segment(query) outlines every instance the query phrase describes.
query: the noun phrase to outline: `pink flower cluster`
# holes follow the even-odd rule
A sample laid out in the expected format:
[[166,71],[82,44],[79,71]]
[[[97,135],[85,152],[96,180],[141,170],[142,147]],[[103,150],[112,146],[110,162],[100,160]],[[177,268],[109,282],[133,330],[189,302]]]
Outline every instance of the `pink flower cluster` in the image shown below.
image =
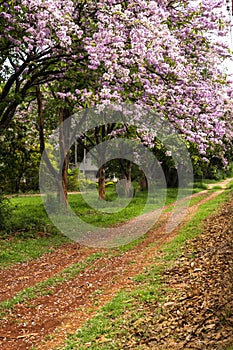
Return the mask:
[[[22,0],[19,6],[12,6],[5,4],[5,8],[0,15],[9,23],[4,34],[3,32],[3,36],[16,45],[16,40],[13,35],[17,35],[17,32],[12,31],[19,29],[23,35],[23,42],[29,52],[33,50],[33,48],[37,50],[39,49],[54,48],[55,46],[59,46],[68,48],[71,44],[71,38],[75,33],[80,39],[82,35],[82,31],[73,19],[75,8],[72,0],[62,1],[64,0]],[[22,42],[17,43],[22,45]]]
[[[203,0],[199,2],[175,1],[166,6],[166,1],[129,0],[127,7],[124,1],[100,1],[99,5],[97,29],[94,35],[86,38],[86,46],[90,59],[89,68],[95,70],[104,67],[99,94],[99,100],[107,104],[113,102],[132,101],[142,105],[149,106],[175,124],[188,141],[198,144],[200,152],[204,155],[210,144],[221,144],[229,125],[232,133],[232,126],[224,120],[225,112],[232,105],[229,93],[233,85],[227,83],[220,68],[221,62],[230,55],[224,42],[214,41],[212,34],[225,35],[227,31],[227,20],[223,10],[224,1]],[[149,145],[150,137],[146,132],[146,138]],[[151,132],[151,140],[155,136]]]

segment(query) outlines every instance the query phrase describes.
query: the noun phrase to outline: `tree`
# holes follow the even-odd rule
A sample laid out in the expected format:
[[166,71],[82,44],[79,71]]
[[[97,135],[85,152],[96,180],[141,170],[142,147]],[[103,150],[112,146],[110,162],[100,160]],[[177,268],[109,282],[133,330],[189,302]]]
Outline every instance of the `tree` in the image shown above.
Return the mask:
[[[204,0],[196,3],[184,0],[164,1],[135,0],[81,1],[43,0],[24,0],[20,2],[12,1],[1,4],[3,22],[1,42],[2,63],[1,82],[0,129],[4,129],[13,117],[18,106],[25,100],[36,97],[36,87],[44,86],[46,92],[50,85],[54,92],[52,97],[55,101],[60,100],[61,112],[67,115],[67,104],[70,114],[81,108],[90,107],[101,103],[105,104],[127,102],[149,107],[163,118],[172,122],[188,143],[197,145],[198,151],[203,157],[216,145],[220,145],[223,156],[225,144],[221,144],[223,136],[232,137],[232,126],[225,117],[230,108],[231,85],[219,68],[222,61],[229,55],[225,44],[211,40],[208,35],[213,31],[222,36],[227,31],[221,11],[224,2]],[[138,132],[149,147],[153,147],[156,134],[156,124],[153,130],[145,123]],[[134,115],[135,120],[141,115]],[[229,125],[230,131],[226,132]]]
[[[20,1],[12,0],[7,2],[1,1],[0,7],[1,17],[1,75],[0,86],[1,90],[0,109],[0,130],[6,129],[15,114],[17,107],[32,93],[32,89],[36,86],[51,81],[59,79],[63,79],[63,74],[70,65],[75,56],[76,62],[83,60],[82,54],[78,56],[76,51],[71,49],[71,44],[82,36],[82,31],[77,23],[75,23],[73,17],[75,10],[76,14],[82,6],[77,5],[76,10],[73,1],[69,0],[65,2],[61,0],[54,0],[50,1],[46,0],[24,0]],[[75,34],[75,40],[71,40]]]

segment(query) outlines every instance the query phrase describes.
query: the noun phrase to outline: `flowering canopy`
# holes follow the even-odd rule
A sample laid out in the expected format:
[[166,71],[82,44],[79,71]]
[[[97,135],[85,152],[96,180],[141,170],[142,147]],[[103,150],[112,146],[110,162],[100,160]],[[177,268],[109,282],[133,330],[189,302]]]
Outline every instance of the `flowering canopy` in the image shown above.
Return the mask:
[[132,1],[125,2],[113,1],[103,2],[99,13],[96,33],[88,39],[87,49],[90,57],[90,69],[96,69],[103,64],[104,70],[102,77],[99,98],[106,103],[114,100],[120,102],[126,99],[132,100],[139,104],[151,106],[164,115],[177,125],[181,132],[185,134],[188,141],[198,143],[200,152],[205,153],[206,147],[211,143],[219,143],[226,131],[226,123],[223,117],[228,103],[231,86],[226,85],[221,70],[221,61],[229,55],[225,43],[217,44],[207,38],[207,31],[217,31],[219,35],[224,35],[223,14],[219,10],[222,5],[222,1],[203,1],[200,5],[185,1],[176,1],[168,3],[164,1]]
[[63,77],[63,72],[67,69],[66,64],[66,59],[70,58],[72,54],[71,45],[74,40],[79,40],[82,35],[82,31],[77,23],[73,19],[75,10],[74,5],[72,0],[63,1],[61,0],[13,0],[9,1],[1,2],[0,8],[1,16],[1,34],[0,38],[1,48],[1,101],[0,110],[1,120],[0,127],[3,129],[7,126],[14,115],[18,105],[23,102],[33,86]]
[[[225,16],[223,10],[224,0],[204,0],[197,2],[185,0],[159,0],[155,1],[143,0],[99,0],[94,2],[87,0],[23,0],[19,2],[14,0],[1,3],[3,23],[1,42],[2,60],[1,85],[2,100],[0,108],[0,128],[6,127],[13,116],[17,107],[31,92],[33,86],[60,79],[62,87],[57,95],[61,98],[72,98],[78,105],[88,102],[90,106],[98,103],[133,102],[141,106],[149,106],[176,125],[189,142],[197,143],[200,152],[204,155],[209,145],[221,144],[223,136],[232,138],[232,126],[225,117],[231,108],[231,83],[226,80],[221,69],[221,64],[229,55],[226,44],[212,40],[209,35],[225,36],[227,29]],[[63,87],[68,82],[69,90]]]

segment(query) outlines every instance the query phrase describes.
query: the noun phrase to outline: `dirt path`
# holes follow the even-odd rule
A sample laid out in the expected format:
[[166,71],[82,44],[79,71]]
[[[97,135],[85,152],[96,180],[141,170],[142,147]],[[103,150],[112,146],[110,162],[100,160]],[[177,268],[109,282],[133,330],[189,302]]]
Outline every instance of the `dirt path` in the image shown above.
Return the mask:
[[[132,277],[142,271],[146,266],[151,264],[153,259],[160,254],[159,249],[164,242],[169,242],[176,235],[177,229],[170,233],[165,233],[165,226],[170,213],[164,213],[159,220],[156,229],[150,231],[146,238],[139,244],[125,253],[108,255],[96,259],[74,278],[57,286],[51,287],[51,294],[38,297],[32,300],[17,305],[3,316],[0,331],[0,349],[30,349],[34,347],[45,350],[51,349],[63,341],[67,333],[74,332],[86,320],[92,317],[98,308],[105,304],[121,289],[132,288]],[[19,291],[40,281],[45,280],[75,262],[80,262],[94,253],[105,251],[82,247],[75,243],[71,243],[61,247],[52,253],[46,254],[40,258],[23,264],[18,264],[0,272],[1,284],[1,300],[5,300],[14,295]],[[200,205],[221,193],[221,190],[213,193],[188,210],[189,212],[184,222],[188,221]],[[45,341],[46,335],[54,333],[55,337],[49,341]]]
[[220,182],[211,184],[208,184],[208,189],[211,189],[215,187],[216,186],[218,186],[222,188],[222,189],[226,189],[228,184],[233,180],[232,178],[228,178]]

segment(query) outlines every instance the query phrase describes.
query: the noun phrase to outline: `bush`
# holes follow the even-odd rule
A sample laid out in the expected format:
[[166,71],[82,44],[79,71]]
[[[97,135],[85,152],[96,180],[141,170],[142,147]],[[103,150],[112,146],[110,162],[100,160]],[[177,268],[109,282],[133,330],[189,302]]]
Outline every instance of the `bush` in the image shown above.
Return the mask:
[[68,178],[67,185],[68,191],[72,191],[70,192],[77,191],[91,189],[96,189],[96,182],[85,178],[82,172],[81,174],[78,168],[77,169],[69,170],[68,173]]
[[68,192],[69,191],[78,191],[79,189],[79,185],[78,181],[79,171],[78,169],[74,169],[72,170],[68,170],[67,185]]
[[0,192],[0,230],[3,231],[10,231],[11,225],[11,221],[10,221],[12,213],[13,208],[11,204],[10,203],[9,199],[4,196]]

